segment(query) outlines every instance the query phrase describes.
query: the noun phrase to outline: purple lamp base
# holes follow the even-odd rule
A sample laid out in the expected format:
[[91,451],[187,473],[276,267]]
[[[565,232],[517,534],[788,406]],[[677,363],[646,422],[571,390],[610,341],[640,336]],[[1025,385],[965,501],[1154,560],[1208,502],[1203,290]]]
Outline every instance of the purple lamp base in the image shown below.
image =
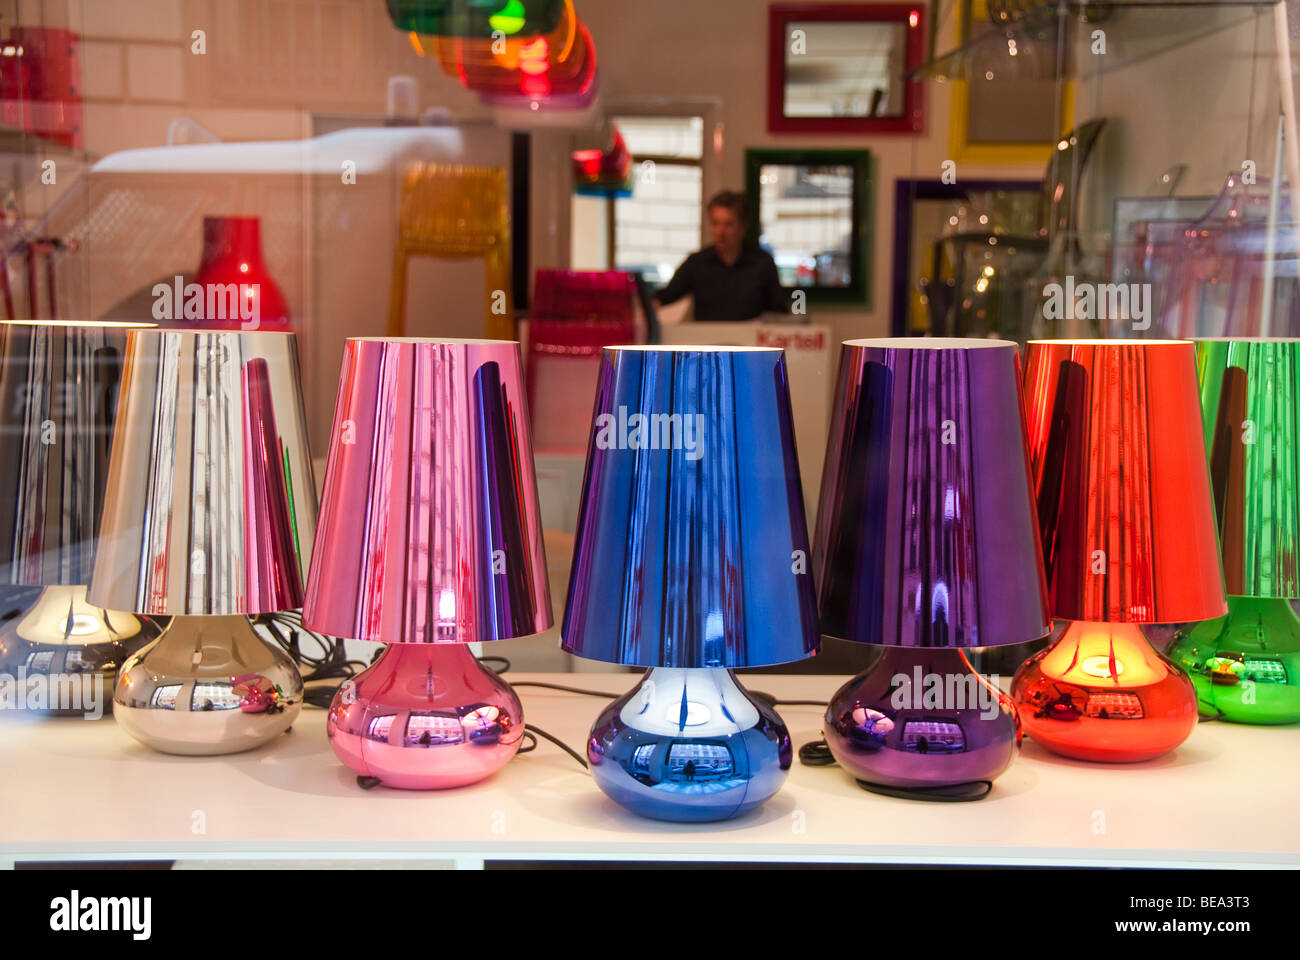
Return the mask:
[[1007,768],[1020,744],[1017,716],[1008,698],[970,668],[961,650],[890,647],[873,666],[841,687],[829,702],[823,731],[829,748],[837,763],[865,786],[923,791],[992,781]]
[[524,729],[521,703],[507,682],[481,665],[464,644],[396,644],[389,645],[373,665],[340,688],[331,706],[326,724],[331,746],[341,761],[361,776],[376,779],[384,786],[406,789],[444,789],[467,785],[488,777],[505,765],[518,750]]

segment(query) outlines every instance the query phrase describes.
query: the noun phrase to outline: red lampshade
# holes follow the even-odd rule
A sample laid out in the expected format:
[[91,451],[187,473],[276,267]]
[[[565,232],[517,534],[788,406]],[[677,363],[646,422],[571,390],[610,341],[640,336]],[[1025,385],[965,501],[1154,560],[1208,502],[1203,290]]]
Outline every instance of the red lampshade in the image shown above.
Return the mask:
[[[260,233],[260,219],[255,217],[208,216],[204,220],[204,238],[202,260],[194,281],[205,290],[204,315],[197,325],[207,328],[290,331],[288,303],[263,260]],[[227,296],[220,292],[233,284],[239,298],[238,311],[232,310]]]
[[1226,612],[1213,504],[1201,424],[1194,344],[1188,341],[1037,341],[1028,345],[1025,393],[1029,448],[1053,616],[1059,619],[1143,623],[1194,621],[1223,616]]

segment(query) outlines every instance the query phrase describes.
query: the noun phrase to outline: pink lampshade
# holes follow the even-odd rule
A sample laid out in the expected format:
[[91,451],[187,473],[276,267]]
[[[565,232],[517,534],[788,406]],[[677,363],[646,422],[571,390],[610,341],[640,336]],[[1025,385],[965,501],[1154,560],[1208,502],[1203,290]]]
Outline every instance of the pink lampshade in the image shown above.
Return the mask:
[[304,624],[325,634],[389,643],[449,643],[493,640],[539,633],[551,627],[552,618],[518,345],[507,341],[374,338],[346,341],[319,521],[303,611]]

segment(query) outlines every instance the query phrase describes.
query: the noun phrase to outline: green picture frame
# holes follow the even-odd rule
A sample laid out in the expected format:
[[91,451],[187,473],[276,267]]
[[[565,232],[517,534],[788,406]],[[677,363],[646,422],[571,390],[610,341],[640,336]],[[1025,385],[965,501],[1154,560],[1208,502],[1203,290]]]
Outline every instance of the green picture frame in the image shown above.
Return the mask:
[[[863,149],[777,149],[755,148],[745,152],[745,185],[749,206],[749,236],[757,243],[763,235],[763,185],[760,181],[762,168],[771,165],[803,167],[848,166],[852,168],[849,244],[847,256],[848,282],[841,285],[797,284],[784,287],[791,294],[798,290],[806,292],[808,303],[870,305],[873,292],[871,271],[874,217],[874,161],[870,151]],[[768,249],[775,258],[781,251]]]

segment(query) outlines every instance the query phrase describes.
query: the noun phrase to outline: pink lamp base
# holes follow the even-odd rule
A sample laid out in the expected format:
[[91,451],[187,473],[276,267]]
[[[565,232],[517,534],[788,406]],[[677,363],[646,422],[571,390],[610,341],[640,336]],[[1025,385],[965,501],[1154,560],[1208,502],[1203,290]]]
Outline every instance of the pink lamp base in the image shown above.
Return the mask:
[[519,747],[524,729],[521,703],[506,681],[484,668],[463,644],[397,644],[389,645],[377,661],[363,673],[341,686],[330,708],[327,727],[331,747],[342,762],[363,777],[374,777],[384,786],[405,789],[445,789],[468,785],[492,775],[511,759]]

